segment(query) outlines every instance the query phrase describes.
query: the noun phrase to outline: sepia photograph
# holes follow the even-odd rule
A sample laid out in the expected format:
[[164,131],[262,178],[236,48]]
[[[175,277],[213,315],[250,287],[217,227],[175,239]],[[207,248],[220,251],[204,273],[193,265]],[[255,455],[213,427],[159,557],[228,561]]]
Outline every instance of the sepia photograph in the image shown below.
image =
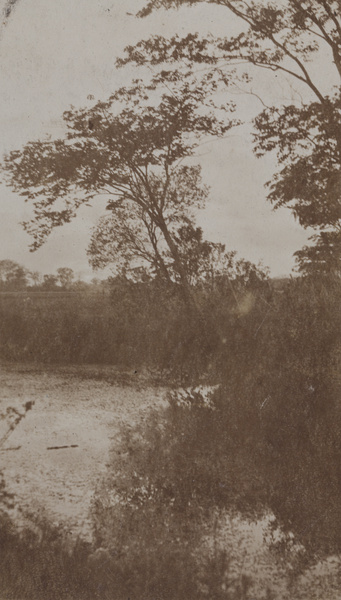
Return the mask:
[[341,600],[341,0],[0,0],[0,600]]

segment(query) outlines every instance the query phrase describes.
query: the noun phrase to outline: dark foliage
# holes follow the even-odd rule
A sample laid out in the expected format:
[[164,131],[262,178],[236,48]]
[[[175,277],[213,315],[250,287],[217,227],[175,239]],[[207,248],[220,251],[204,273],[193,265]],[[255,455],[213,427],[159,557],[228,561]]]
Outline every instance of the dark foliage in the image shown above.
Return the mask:
[[[293,532],[312,557],[330,554],[341,550],[340,508],[341,478],[340,467],[341,450],[339,397],[340,391],[340,316],[338,308],[341,290],[339,280],[311,280],[293,280],[262,307],[255,305],[224,328],[229,342],[220,346],[220,376],[223,383],[208,404],[203,404],[199,392],[182,397],[172,394],[166,418],[150,420],[146,430],[128,433],[123,445],[122,458],[114,462],[112,480],[110,485],[126,504],[142,505],[146,497],[181,517],[181,522],[194,522],[216,508],[240,511],[244,514],[256,517],[271,508],[285,532]],[[101,528],[103,535],[109,514],[104,514]]]
[[130,504],[116,511],[116,521],[102,510],[100,515],[107,519],[106,531],[110,534],[104,547],[77,540],[66,540],[57,529],[45,521],[36,519],[20,533],[4,515],[0,515],[0,596],[9,600],[75,600],[125,600],[129,598],[172,600],[183,597],[189,600],[205,600],[209,598],[216,600],[246,600],[250,581],[244,576],[236,582],[229,578],[228,559],[225,552],[216,550],[211,556],[199,557],[197,544],[203,532],[195,529],[192,524],[180,526],[179,521],[166,509],[161,506],[146,506],[136,511]]

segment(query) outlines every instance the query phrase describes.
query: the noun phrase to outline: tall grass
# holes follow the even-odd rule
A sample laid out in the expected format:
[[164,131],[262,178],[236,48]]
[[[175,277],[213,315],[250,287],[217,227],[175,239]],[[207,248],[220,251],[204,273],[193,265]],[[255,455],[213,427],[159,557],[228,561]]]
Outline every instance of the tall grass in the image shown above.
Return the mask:
[[196,300],[199,306],[200,318],[192,318],[184,308],[182,301],[174,289],[156,284],[126,284],[112,289],[110,296],[101,293],[63,294],[47,294],[32,293],[0,296],[0,359],[12,361],[69,364],[108,364],[134,368],[147,366],[184,379],[196,379],[209,371],[213,373],[217,367],[222,340],[230,340],[230,331],[238,318],[238,308],[234,294],[229,290],[212,292],[196,291]]

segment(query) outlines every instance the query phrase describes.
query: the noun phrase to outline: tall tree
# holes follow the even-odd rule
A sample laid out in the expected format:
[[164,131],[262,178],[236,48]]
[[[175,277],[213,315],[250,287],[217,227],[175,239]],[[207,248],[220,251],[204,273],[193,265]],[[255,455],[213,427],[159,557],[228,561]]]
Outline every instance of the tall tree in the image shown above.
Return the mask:
[[[189,305],[191,298],[188,277],[176,243],[174,231],[178,224],[191,217],[191,212],[206,198],[206,190],[200,184],[199,168],[183,166],[182,161],[193,153],[203,135],[222,136],[234,125],[233,116],[226,117],[226,112],[232,111],[230,106],[223,106],[221,117],[210,106],[211,82],[203,82],[201,86],[192,87],[187,83],[170,82],[162,96],[157,92],[155,80],[148,87],[136,80],[132,88],[121,88],[105,102],[99,102],[89,109],[67,111],[64,115],[67,133],[64,139],[30,142],[21,150],[12,152],[5,157],[3,164],[6,182],[34,206],[34,218],[24,226],[33,236],[33,250],[41,245],[54,227],[67,223],[75,216],[79,207],[92,201],[101,194],[105,196],[117,235],[112,242],[117,252],[125,245],[125,252],[139,256],[144,250],[141,245],[147,242],[155,264],[162,270],[165,266],[158,249],[160,244],[166,246],[179,279],[184,298]],[[103,240],[105,225],[103,221],[91,247],[95,256]]]
[[[236,0],[150,0],[139,14],[146,17],[153,9],[195,5],[205,1],[226,9],[226,27],[231,13],[240,20],[241,26],[240,34],[233,37],[217,38],[209,36],[203,40],[194,32],[182,38],[177,35],[169,40],[157,36],[126,49],[126,55],[118,64],[133,62],[139,65],[171,64],[178,66],[180,62],[190,68],[197,63],[204,63],[230,85],[232,76],[237,68],[245,85],[250,74],[243,76],[240,70],[246,63],[256,69],[264,69],[276,76],[282,73],[298,85],[298,90],[305,98],[299,107],[290,101],[283,105],[271,106],[272,99],[255,120],[255,151],[258,156],[271,151],[276,152],[280,168],[269,185],[270,189],[268,197],[276,209],[288,205],[303,227],[313,227],[318,231],[312,239],[320,248],[324,246],[330,233],[341,245],[341,93],[341,3],[336,0],[283,0],[279,3],[260,1]],[[299,255],[299,263],[302,270],[311,262],[315,253],[307,246]],[[325,71],[334,71],[335,89],[327,89],[324,77]],[[318,72],[313,66],[314,55],[321,55],[326,64],[324,69]]]

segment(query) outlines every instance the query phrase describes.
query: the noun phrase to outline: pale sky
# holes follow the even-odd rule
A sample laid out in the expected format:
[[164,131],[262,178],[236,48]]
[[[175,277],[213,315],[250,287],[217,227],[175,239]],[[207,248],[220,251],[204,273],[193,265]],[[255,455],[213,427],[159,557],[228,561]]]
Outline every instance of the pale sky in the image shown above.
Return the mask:
[[[162,11],[147,19],[137,19],[126,13],[133,13],[144,3],[139,0],[18,0],[9,18],[2,26],[0,38],[0,117],[1,125],[0,154],[19,148],[28,141],[42,138],[47,134],[59,136],[62,112],[71,106],[86,106],[88,94],[98,99],[106,99],[113,90],[137,74],[130,69],[115,70],[115,60],[125,46],[153,34],[170,35],[177,31],[182,34],[189,31],[212,32],[226,35],[237,30],[233,20],[226,20],[227,10],[205,5],[169,12]],[[266,199],[265,183],[275,170],[274,157],[257,160],[251,150],[250,127],[246,125],[232,131],[228,138],[202,145],[198,161],[202,165],[204,181],[211,186],[211,198],[206,208],[197,217],[208,239],[225,243],[228,250],[237,250],[240,256],[270,266],[272,276],[289,274],[294,264],[293,253],[307,241],[307,235],[286,209],[274,212]],[[50,274],[62,266],[68,266],[85,278],[93,277],[85,252],[92,227],[103,212],[103,204],[98,200],[91,209],[84,209],[74,223],[55,230],[48,242],[35,253],[30,253],[28,247],[30,239],[19,223],[32,216],[31,207],[3,185],[0,189],[0,260],[7,258],[17,261],[32,270]],[[274,94],[280,100],[289,93],[286,81],[271,82],[260,74],[255,84],[257,91]],[[250,118],[262,108],[255,98],[240,95],[236,99],[244,119]],[[7,3],[0,0],[1,10]]]

